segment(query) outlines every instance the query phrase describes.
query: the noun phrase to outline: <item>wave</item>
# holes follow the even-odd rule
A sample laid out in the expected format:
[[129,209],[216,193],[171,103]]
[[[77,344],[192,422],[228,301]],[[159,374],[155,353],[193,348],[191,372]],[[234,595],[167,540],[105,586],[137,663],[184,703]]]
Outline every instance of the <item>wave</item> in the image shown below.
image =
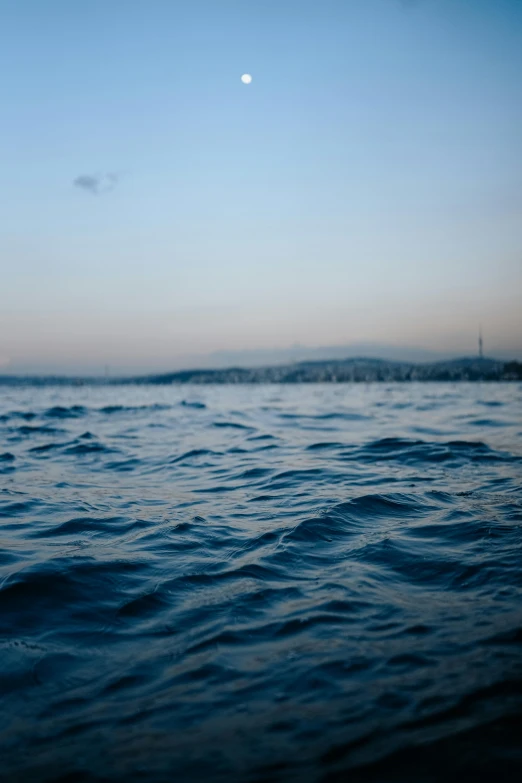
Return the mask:
[[344,421],[348,422],[357,421],[369,421],[372,417],[368,415],[354,412],[337,412],[309,414],[299,413],[280,413],[279,416],[281,419],[285,419],[293,421],[303,420],[320,422],[327,421]]
[[243,430],[250,430],[254,429],[253,427],[236,422],[230,421],[214,421],[212,426],[219,428],[229,428]]
[[14,428],[13,432],[17,435],[22,436],[47,435],[61,434],[67,430],[49,425],[22,425]]
[[69,407],[57,405],[59,406],[54,406],[45,411],[44,416],[50,418],[66,419],[69,418],[78,418],[86,414],[87,410],[84,406],[78,405],[74,405]]
[[7,422],[13,419],[21,419],[25,421],[30,421],[37,417],[37,413],[30,411],[12,411],[7,413],[0,415],[0,422]]
[[175,464],[187,461],[188,460],[193,460],[199,457],[216,456],[220,456],[223,452],[218,452],[208,449],[192,449],[188,451],[170,459],[168,464]]
[[85,442],[74,442],[63,449],[64,454],[73,455],[79,455],[98,454],[103,453],[108,454],[116,452],[117,450],[97,441],[89,441]]
[[99,409],[99,412],[108,415],[120,413],[141,412],[149,412],[170,410],[172,406],[164,404],[155,403],[153,404],[135,405],[131,406],[118,404],[105,406]]
[[506,460],[518,460],[519,458],[507,452],[501,452],[493,449],[481,441],[463,441],[459,440],[447,441],[427,441],[402,438],[384,438],[368,443],[353,454],[353,459],[386,460],[396,460],[404,462],[444,462],[448,461],[459,462],[490,462]]

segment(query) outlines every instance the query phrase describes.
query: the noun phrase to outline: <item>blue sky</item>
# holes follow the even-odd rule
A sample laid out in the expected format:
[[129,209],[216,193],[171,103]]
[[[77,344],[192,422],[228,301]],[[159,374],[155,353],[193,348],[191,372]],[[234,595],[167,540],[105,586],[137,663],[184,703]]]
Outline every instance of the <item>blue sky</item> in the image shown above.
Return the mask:
[[[115,372],[195,364],[210,352],[283,348],[298,343],[312,346],[375,343],[461,353],[475,351],[478,324],[482,321],[488,353],[522,355],[522,5],[518,0],[111,0],[72,3],[65,0],[0,0],[0,142],[3,182],[0,240],[0,371],[101,371],[107,363]],[[105,177],[100,194],[74,184],[79,177]],[[253,74],[252,85],[240,83],[244,72]]]

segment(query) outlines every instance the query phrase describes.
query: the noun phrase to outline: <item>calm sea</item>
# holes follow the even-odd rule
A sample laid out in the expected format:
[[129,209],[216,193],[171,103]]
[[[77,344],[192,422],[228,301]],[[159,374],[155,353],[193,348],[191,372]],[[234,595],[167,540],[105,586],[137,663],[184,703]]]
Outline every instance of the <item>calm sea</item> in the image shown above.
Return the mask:
[[522,390],[521,384],[450,384],[262,386],[21,387],[0,389],[0,776],[3,781],[108,781],[360,781],[521,780],[522,776]]

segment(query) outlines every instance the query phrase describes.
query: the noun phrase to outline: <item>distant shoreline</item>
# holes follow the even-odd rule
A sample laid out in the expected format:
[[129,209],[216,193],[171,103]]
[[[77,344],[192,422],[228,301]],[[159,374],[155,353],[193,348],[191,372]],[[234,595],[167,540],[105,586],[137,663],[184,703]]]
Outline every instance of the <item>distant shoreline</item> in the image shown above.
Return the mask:
[[0,375],[0,385],[116,385],[139,384],[170,385],[175,384],[275,384],[327,383],[417,382],[497,382],[522,381],[522,363],[517,361],[501,361],[489,358],[475,357],[426,363],[404,362],[358,357],[356,358],[308,361],[261,367],[232,367],[221,369],[198,369],[184,370],[167,373],[110,378],[78,376],[35,376]]

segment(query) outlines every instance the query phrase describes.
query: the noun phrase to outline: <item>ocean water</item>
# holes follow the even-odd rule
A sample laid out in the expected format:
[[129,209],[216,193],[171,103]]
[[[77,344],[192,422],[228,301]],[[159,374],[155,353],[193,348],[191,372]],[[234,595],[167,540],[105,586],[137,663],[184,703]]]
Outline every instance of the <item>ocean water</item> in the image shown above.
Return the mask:
[[0,764],[2,781],[360,781],[521,780],[522,768],[522,384],[450,384],[263,386],[18,387],[0,390]]

